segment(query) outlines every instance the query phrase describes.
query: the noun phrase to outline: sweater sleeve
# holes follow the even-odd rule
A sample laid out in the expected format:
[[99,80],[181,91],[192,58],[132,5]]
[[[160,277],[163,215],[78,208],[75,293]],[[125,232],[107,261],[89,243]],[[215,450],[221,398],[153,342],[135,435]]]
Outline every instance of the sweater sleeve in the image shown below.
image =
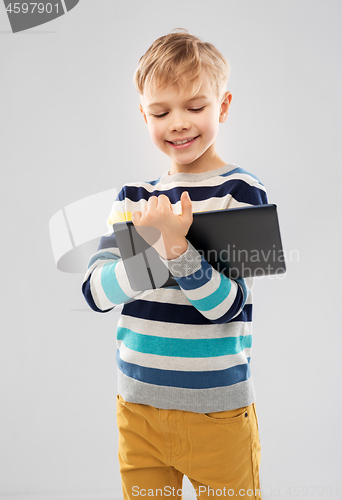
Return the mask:
[[[249,278],[231,279],[214,269],[202,255],[192,245],[188,240],[188,247],[185,253],[175,259],[169,260],[161,259],[167,267],[192,305],[204,316],[213,323],[221,324],[228,322],[240,314],[248,298],[254,280]],[[244,203],[244,205],[258,205],[267,204],[267,196],[264,189],[260,189],[255,185],[246,189],[253,194],[249,198],[250,203]]]
[[112,225],[117,222],[122,222],[126,220],[126,214],[123,208],[123,191],[122,189],[113,205],[111,213],[107,221],[108,233],[101,238],[98,250],[90,259],[87,271],[82,284],[82,292],[90,308],[97,312],[107,312],[113,309],[115,306],[127,303],[135,298],[142,291],[136,291],[132,289],[129,282],[115,237]]

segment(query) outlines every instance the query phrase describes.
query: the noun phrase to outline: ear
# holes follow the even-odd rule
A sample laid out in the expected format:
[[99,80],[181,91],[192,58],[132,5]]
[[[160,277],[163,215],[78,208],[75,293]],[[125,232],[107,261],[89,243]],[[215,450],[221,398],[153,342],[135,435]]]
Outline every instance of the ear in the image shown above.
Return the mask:
[[139,108],[144,118],[146,124],[148,123],[147,120],[146,115],[143,108],[141,104],[140,103]]
[[228,112],[232,99],[232,95],[228,90],[224,95],[223,99],[221,103],[219,119],[220,124],[225,122],[227,118]]

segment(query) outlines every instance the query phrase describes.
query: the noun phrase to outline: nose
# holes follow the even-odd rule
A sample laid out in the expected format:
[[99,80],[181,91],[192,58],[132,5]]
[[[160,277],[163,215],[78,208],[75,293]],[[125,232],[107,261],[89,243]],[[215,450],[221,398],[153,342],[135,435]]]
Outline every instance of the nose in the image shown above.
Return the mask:
[[174,131],[179,132],[183,130],[187,130],[189,129],[191,125],[189,121],[184,115],[183,113],[174,113],[171,120],[170,121],[170,131],[172,132]]

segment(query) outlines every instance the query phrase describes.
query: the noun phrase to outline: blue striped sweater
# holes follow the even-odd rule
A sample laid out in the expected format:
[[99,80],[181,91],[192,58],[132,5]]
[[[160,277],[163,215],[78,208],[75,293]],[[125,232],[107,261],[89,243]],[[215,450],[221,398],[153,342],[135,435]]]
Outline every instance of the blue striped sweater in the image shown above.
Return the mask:
[[138,292],[131,289],[115,239],[112,226],[116,222],[131,220],[132,212],[142,209],[150,196],[168,195],[175,213],[181,213],[180,195],[184,190],[188,191],[193,204],[193,212],[197,212],[264,204],[268,202],[265,188],[256,177],[236,165],[230,164],[219,169],[198,174],[179,173],[171,176],[166,172],[156,181],[128,183],[123,187],[114,203],[108,222],[108,233],[102,237],[98,250],[91,258],[82,288],[86,301],[93,310],[106,313],[118,305],[124,304],[117,326],[117,347],[118,391],[126,401],[145,404],[164,409],[175,409],[203,413],[222,411],[243,407],[254,402],[255,397],[250,368],[252,340],[252,294],[253,278],[232,280],[215,270],[189,242],[187,251],[176,259],[167,261],[162,259],[177,282],[176,286]]

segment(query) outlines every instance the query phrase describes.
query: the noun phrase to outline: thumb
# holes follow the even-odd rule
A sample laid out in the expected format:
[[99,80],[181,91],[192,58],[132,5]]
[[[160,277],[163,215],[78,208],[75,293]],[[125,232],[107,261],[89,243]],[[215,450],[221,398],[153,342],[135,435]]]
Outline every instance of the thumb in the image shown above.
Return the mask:
[[192,212],[192,202],[190,198],[188,191],[184,191],[181,196],[182,216],[182,218],[186,219],[189,223],[192,223],[192,217],[193,219]]

